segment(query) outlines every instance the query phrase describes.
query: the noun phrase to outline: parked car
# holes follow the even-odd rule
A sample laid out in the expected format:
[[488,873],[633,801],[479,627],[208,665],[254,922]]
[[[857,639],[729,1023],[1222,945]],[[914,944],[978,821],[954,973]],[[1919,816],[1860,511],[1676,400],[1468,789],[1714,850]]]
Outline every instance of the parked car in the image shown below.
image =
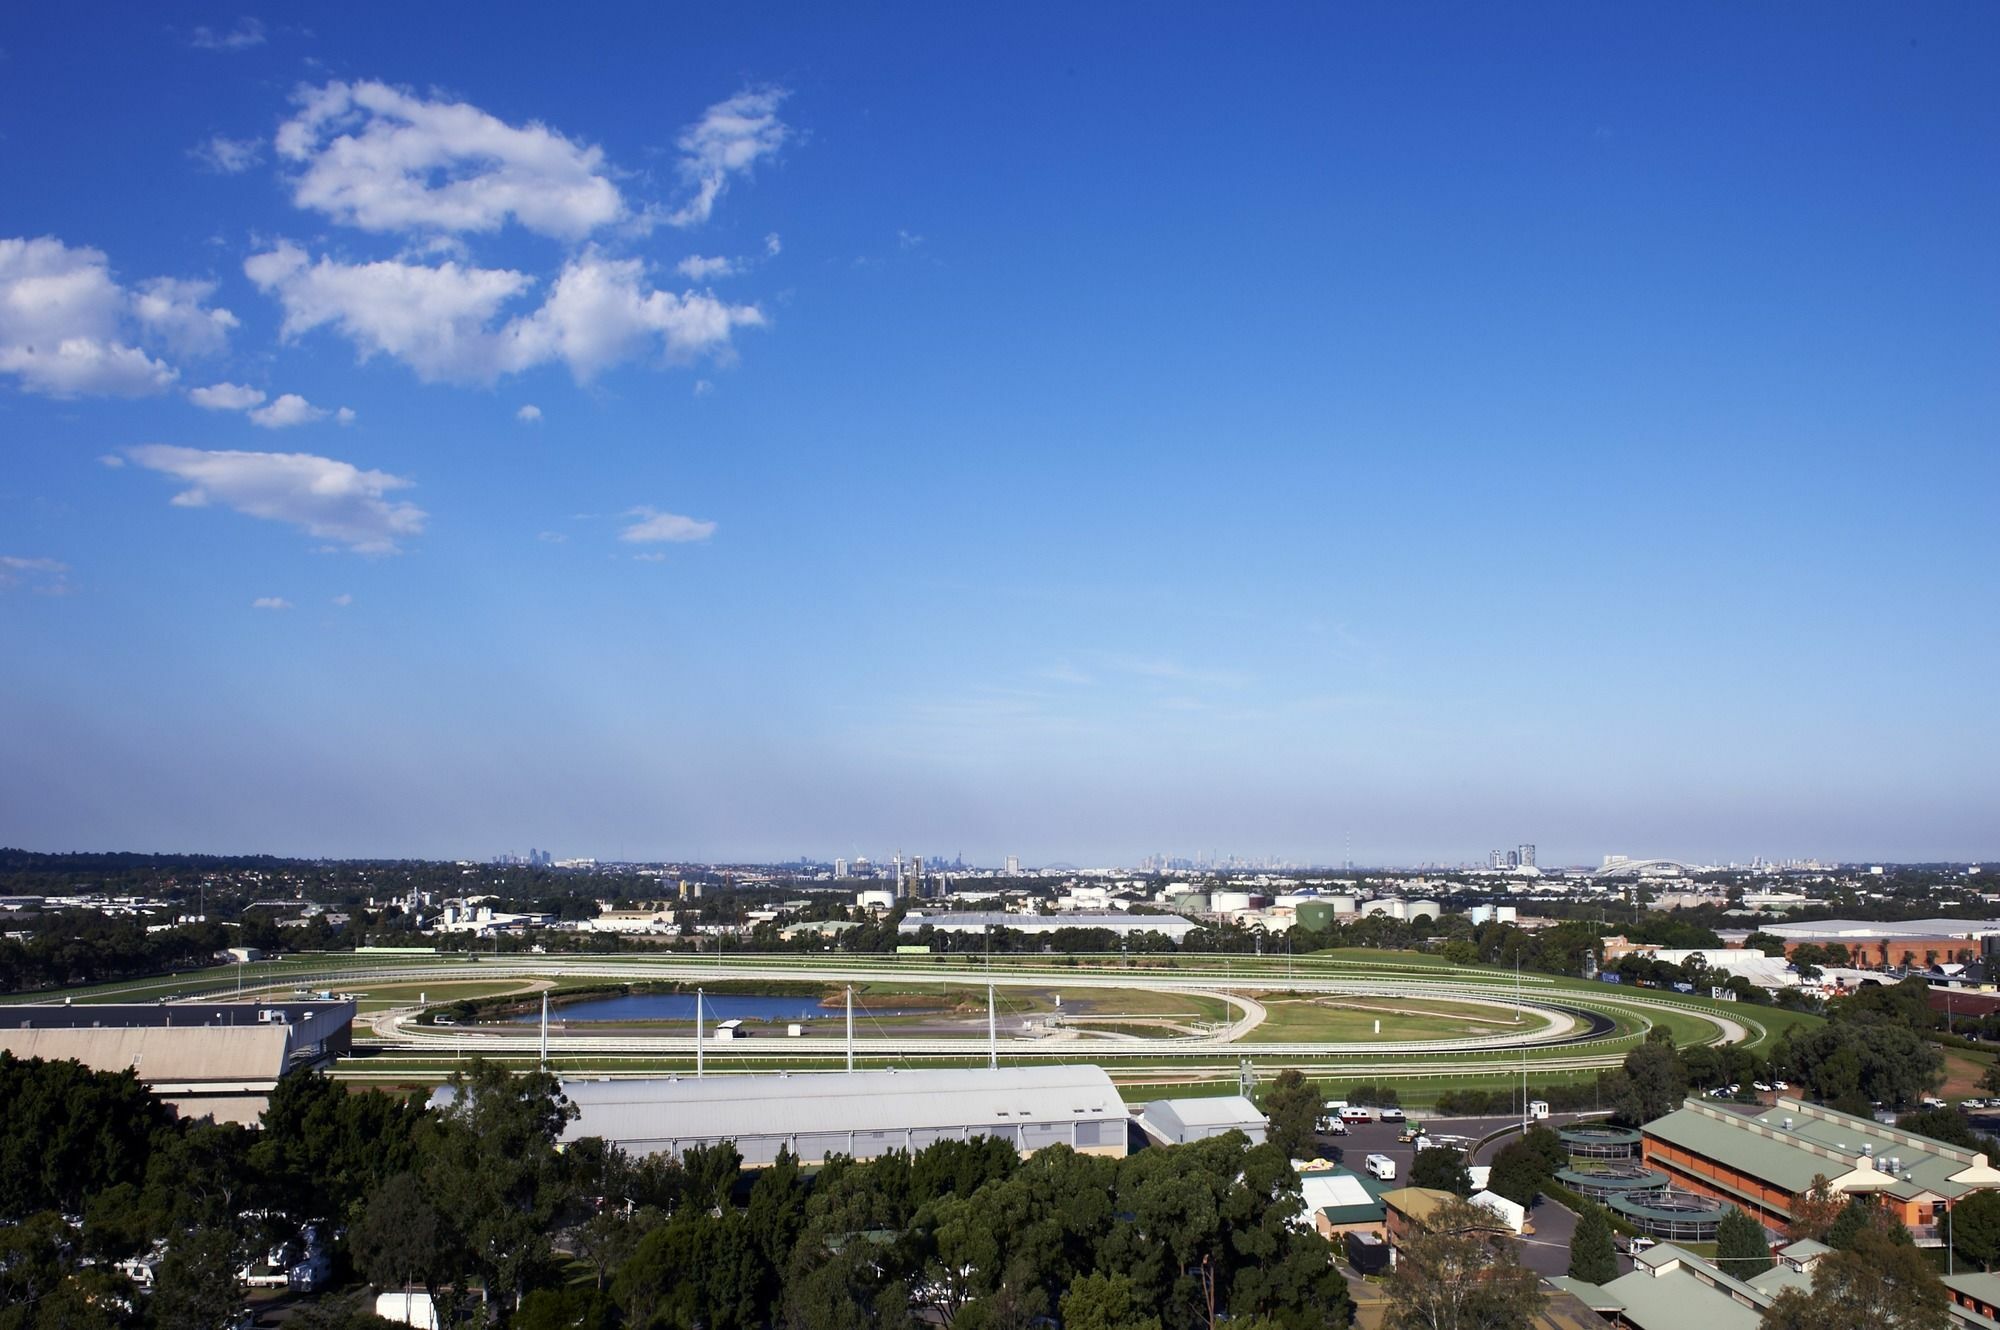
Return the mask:
[[1398,1122],[1405,1120],[1405,1114],[1400,1108],[1392,1107],[1387,1107],[1380,1110],[1380,1119],[1385,1122]]
[[1771,1084],[1761,1081],[1754,1081],[1753,1088],[1759,1092],[1771,1092],[1774,1088]]

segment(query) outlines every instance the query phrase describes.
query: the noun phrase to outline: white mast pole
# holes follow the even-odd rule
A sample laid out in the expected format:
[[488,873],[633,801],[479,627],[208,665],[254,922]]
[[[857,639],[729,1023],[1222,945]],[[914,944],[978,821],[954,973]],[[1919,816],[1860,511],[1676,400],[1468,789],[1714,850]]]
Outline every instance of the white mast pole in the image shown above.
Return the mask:
[[695,1045],[698,1080],[703,1074],[703,992],[698,988],[695,1024]]
[[846,989],[846,1070],[851,1073],[854,1069],[854,1023],[852,989],[850,984]]
[[990,981],[988,987],[989,1009],[989,1067],[997,1070],[997,1021],[995,1005],[994,986]]

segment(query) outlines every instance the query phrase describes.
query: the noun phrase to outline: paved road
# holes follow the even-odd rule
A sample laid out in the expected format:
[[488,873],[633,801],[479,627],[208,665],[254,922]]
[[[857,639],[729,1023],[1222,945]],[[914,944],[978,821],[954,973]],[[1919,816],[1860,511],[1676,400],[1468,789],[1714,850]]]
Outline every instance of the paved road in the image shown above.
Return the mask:
[[[1567,1275],[1577,1216],[1557,1202],[1544,1198],[1529,1212],[1532,1231],[1517,1244],[1522,1264],[1544,1276]],[[1386,1154],[1397,1163],[1398,1185],[1408,1185],[1415,1154],[1414,1144],[1400,1143],[1397,1138],[1408,1124],[1378,1122],[1351,1127],[1346,1137],[1319,1136],[1322,1152],[1359,1171],[1363,1159],[1370,1153]],[[1447,1118],[1418,1115],[1428,1133],[1481,1139],[1490,1134],[1519,1124],[1516,1117]],[[1510,1132],[1475,1152],[1475,1163],[1491,1164],[1492,1156],[1518,1135]],[[1560,1126],[1592,1115],[1566,1113],[1552,1115],[1548,1125]],[[1617,1257],[1621,1274],[1631,1269],[1628,1258]]]

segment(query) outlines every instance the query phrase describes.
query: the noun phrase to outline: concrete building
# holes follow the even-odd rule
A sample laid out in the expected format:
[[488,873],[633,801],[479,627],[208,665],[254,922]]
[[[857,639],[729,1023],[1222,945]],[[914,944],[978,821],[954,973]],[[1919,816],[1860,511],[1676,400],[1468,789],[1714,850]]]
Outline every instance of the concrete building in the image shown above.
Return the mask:
[[810,1165],[833,1153],[867,1160],[894,1150],[918,1151],[940,1140],[993,1136],[1008,1141],[1024,1154],[1059,1143],[1084,1153],[1124,1156],[1130,1115],[1103,1068],[1090,1065],[996,1069],[945,1069],[567,1081],[562,1089],[581,1114],[565,1128],[564,1140],[601,1136],[636,1155],[680,1152],[731,1140],[750,1167],[769,1165],[782,1147]]
[[1815,1176],[1825,1176],[1835,1194],[1872,1194],[1912,1231],[1919,1245],[1943,1245],[1938,1229],[1942,1208],[1975,1191],[2000,1190],[2000,1174],[1984,1156],[1859,1117],[1781,1097],[1772,1108],[1751,1117],[1695,1098],[1643,1128],[1643,1163],[1668,1175],[1676,1187],[1735,1204],[1770,1227],[1782,1228],[1790,1221],[1794,1199],[1811,1188]]
[[1340,1241],[1347,1233],[1368,1233],[1380,1235],[1384,1232],[1385,1209],[1380,1199],[1383,1188],[1373,1180],[1338,1167],[1312,1170],[1301,1169],[1299,1174],[1302,1196],[1301,1227],[1310,1227],[1331,1241]]
[[100,1071],[134,1070],[144,1084],[182,1115],[255,1126],[278,1080],[290,1069],[326,1064],[349,1050],[355,1004],[344,1000],[288,1003],[90,1004],[23,1004],[0,1007],[0,1048],[19,1058],[70,1059]]
[[1164,1099],[1149,1103],[1141,1114],[1140,1125],[1150,1135],[1167,1144],[1183,1144],[1223,1135],[1231,1131],[1241,1131],[1256,1145],[1266,1140],[1267,1118],[1248,1098],[1239,1095],[1202,1098]]

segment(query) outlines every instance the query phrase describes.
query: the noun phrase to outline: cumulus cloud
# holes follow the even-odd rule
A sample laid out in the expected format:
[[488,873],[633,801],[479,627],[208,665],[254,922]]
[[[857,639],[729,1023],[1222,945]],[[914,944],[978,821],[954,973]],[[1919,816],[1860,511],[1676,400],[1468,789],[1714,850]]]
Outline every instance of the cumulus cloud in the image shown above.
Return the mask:
[[67,577],[69,569],[66,564],[53,558],[0,555],[0,591],[19,587],[50,595],[65,595],[70,589]]
[[286,428],[317,421],[326,418],[329,413],[326,409],[314,406],[301,395],[288,393],[280,396],[269,404],[248,412],[248,418],[256,425],[266,428]]
[[669,362],[686,363],[706,354],[726,354],[734,328],[765,323],[757,306],[731,304],[704,293],[677,294],[652,288],[640,259],[613,260],[592,249],[569,260],[539,308],[500,322],[503,307],[536,285],[531,277],[513,270],[480,268],[449,261],[433,266],[397,260],[348,265],[323,256],[314,261],[297,245],[285,242],[245,262],[245,272],[257,286],[275,296],[284,309],[283,335],[294,338],[319,327],[331,327],[353,343],[364,360],[379,354],[401,360],[426,381],[486,382],[550,362],[564,362],[580,383],[616,364],[656,351]]
[[531,404],[525,404],[516,411],[516,419],[522,423],[531,424],[539,423],[543,417],[543,413],[537,405]]
[[767,256],[774,257],[778,256],[782,250],[782,243],[780,235],[775,232],[767,234],[765,238],[765,248]]
[[25,389],[53,396],[111,395],[136,396],[162,391],[175,383],[179,371],[138,344],[183,355],[199,355],[221,350],[237,320],[228,310],[205,308],[215,284],[158,277],[129,290],[113,278],[104,252],[88,247],[71,247],[52,237],[0,239],[0,373],[14,375]]
[[707,540],[717,528],[714,521],[703,521],[641,505],[625,515],[639,519],[619,532],[619,540],[631,543],[687,543]]
[[190,389],[187,394],[190,401],[202,409],[213,410],[246,411],[263,403],[266,399],[266,393],[253,387],[227,382],[222,382],[209,386]]
[[293,603],[282,597],[259,597],[252,601],[252,608],[257,610],[278,611],[294,609]]
[[777,111],[788,94],[785,89],[767,88],[746,89],[708,108],[701,119],[684,131],[676,142],[681,154],[680,173],[694,191],[693,197],[667,218],[674,226],[687,227],[708,221],[731,176],[748,174],[758,160],[776,153],[790,137],[790,130],[778,117]]
[[198,49],[230,53],[240,52],[264,44],[266,35],[263,23],[255,17],[244,16],[232,30],[218,31],[204,26],[196,27],[190,38],[190,45]]
[[346,462],[314,455],[224,450],[210,451],[171,445],[144,445],[127,450],[137,465],[187,482],[190,487],[175,494],[170,502],[179,507],[202,507],[214,503],[257,518],[286,523],[361,554],[399,553],[398,539],[422,534],[427,514],[412,504],[388,497],[414,482],[381,471],[360,469]]
[[725,257],[712,257],[690,256],[676,265],[676,271],[693,281],[705,281],[713,278],[730,276],[736,270],[732,261]]
[[189,151],[189,155],[215,173],[230,175],[243,173],[258,165],[262,159],[262,139],[232,139],[219,133]]
[[294,203],[348,225],[375,232],[426,229],[459,232],[493,232],[509,220],[540,234],[574,241],[626,216],[626,205],[597,147],[579,144],[537,122],[515,127],[470,104],[425,99],[378,81],[304,86],[294,95],[299,111],[279,129],[274,143],[279,156],[303,168],[294,180]]

